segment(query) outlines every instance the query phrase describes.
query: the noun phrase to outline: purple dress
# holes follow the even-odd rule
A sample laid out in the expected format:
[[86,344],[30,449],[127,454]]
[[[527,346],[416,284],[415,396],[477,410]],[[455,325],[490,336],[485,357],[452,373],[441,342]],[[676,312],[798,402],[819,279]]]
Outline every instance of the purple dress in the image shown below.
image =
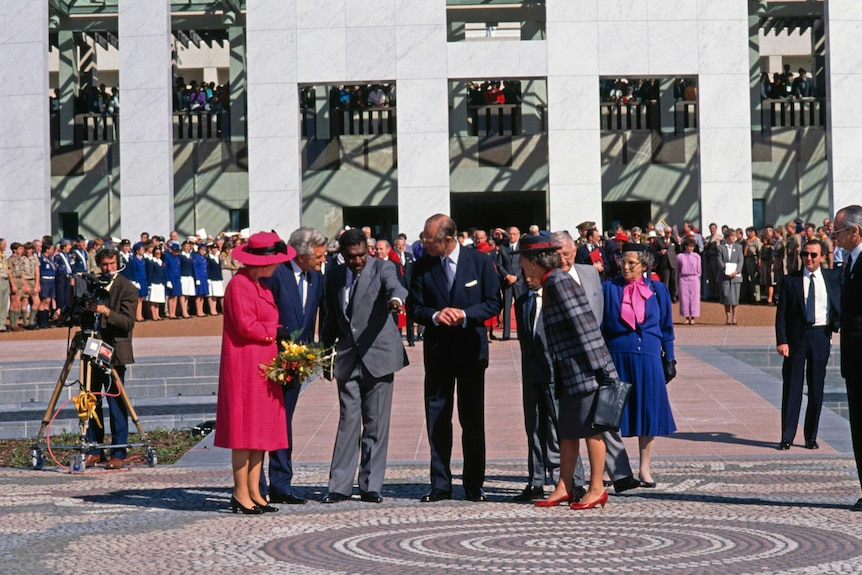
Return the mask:
[[700,317],[700,307],[701,259],[700,255],[694,252],[684,252],[677,255],[678,294],[680,314],[685,317]]

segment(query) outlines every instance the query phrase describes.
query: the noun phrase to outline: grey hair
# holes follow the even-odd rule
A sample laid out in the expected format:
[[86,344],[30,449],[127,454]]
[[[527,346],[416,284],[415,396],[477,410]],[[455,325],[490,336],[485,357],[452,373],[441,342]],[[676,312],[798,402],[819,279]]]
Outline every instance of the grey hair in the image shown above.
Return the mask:
[[530,254],[522,253],[520,257],[538,265],[546,270],[551,269],[560,268],[562,264],[561,257],[558,251],[547,251]]
[[838,214],[843,214],[843,222],[844,226],[856,226],[860,234],[862,234],[862,206],[858,205],[850,205],[839,210],[836,216],[836,219]]
[[[637,254],[640,263],[644,266],[645,270],[651,270],[655,262],[654,256],[652,252],[648,250],[630,250]],[[623,252],[626,252],[625,248],[623,248]]]
[[288,244],[295,249],[298,255],[304,255],[309,256],[313,255],[313,247],[327,246],[327,238],[316,228],[306,226],[302,226],[290,234]]
[[567,242],[575,243],[573,239],[569,232],[565,230],[562,231],[556,231],[551,233],[550,238],[551,243],[557,245],[562,245]]

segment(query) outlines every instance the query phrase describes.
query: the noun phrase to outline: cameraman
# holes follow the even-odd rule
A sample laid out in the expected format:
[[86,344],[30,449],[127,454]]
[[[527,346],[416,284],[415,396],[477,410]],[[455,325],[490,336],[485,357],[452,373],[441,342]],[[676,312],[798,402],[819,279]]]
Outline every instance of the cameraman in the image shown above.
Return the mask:
[[[105,288],[109,293],[109,300],[107,305],[91,302],[87,303],[89,311],[99,314],[101,339],[114,348],[111,365],[116,371],[121,382],[125,379],[125,366],[134,362],[132,346],[132,332],[135,325],[135,318],[138,296],[138,291],[132,283],[117,273],[119,257],[118,251],[112,247],[105,247],[97,253],[96,260],[104,279],[110,278],[110,282]],[[122,397],[107,397],[111,421],[112,445],[123,445],[128,443],[128,411]],[[92,370],[92,383],[91,388],[94,393],[102,391],[112,395],[118,395],[118,389],[112,380],[111,373],[97,368]],[[106,469],[123,469],[126,453],[125,447],[111,448],[110,457],[105,466]],[[92,421],[87,429],[87,438],[89,442],[100,443],[104,442],[104,428]],[[85,467],[92,467],[103,458],[99,450],[90,450],[86,456]],[[101,396],[95,409],[100,423],[104,426]]]

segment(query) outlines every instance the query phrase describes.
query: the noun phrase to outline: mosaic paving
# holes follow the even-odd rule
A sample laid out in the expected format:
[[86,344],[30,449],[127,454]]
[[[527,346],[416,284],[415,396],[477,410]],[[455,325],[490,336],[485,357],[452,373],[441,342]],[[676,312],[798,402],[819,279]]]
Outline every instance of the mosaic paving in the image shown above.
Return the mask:
[[[860,494],[851,459],[842,456],[765,460],[761,458],[709,461],[701,459],[669,459],[653,465],[659,487],[610,497],[608,507],[579,513],[563,507],[547,510],[508,501],[523,487],[523,464],[491,461],[486,485],[490,501],[481,505],[462,501],[457,486],[454,501],[420,505],[416,499],[425,491],[425,464],[391,466],[381,506],[354,501],[333,505],[283,506],[280,512],[263,516],[232,515],[227,509],[231,478],[227,469],[134,467],[131,471],[73,476],[54,471],[0,470],[0,573],[79,573],[93,570],[95,565],[115,573],[334,573],[401,574],[455,572],[462,573],[862,573],[862,515],[846,510]],[[327,473],[325,466],[303,466],[297,481],[301,495],[319,499],[324,492]]]

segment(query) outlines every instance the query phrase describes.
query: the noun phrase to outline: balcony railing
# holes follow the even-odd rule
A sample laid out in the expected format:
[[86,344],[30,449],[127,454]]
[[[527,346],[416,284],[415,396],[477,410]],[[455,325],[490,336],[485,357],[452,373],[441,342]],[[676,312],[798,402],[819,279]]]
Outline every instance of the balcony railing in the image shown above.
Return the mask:
[[521,106],[516,104],[493,104],[495,105],[468,106],[468,135],[482,137],[494,135],[521,135],[522,128]]
[[228,112],[224,111],[220,112],[194,111],[196,112],[174,112],[172,117],[174,141],[209,140],[228,140],[230,118]]
[[[648,102],[614,103],[600,103],[601,129],[612,131],[647,130],[660,131],[662,127],[660,107],[659,102],[652,101]],[[697,103],[693,101],[681,101],[674,104],[673,120],[675,133],[681,133],[687,130],[697,129]]]
[[[349,109],[337,108],[332,111],[330,125],[330,139],[340,136],[361,135],[394,135],[396,131],[396,107],[374,107],[361,109]],[[301,132],[302,137],[307,138],[315,137],[317,133],[317,118],[315,110],[311,108],[304,108],[300,110]]]
[[826,113],[825,100],[821,98],[795,98],[793,99],[769,99],[761,101],[762,109],[761,113],[763,129],[779,128],[826,127]]
[[88,113],[75,116],[76,133],[80,135],[80,141],[86,144],[93,144],[114,141],[119,139],[119,114],[102,114]]

